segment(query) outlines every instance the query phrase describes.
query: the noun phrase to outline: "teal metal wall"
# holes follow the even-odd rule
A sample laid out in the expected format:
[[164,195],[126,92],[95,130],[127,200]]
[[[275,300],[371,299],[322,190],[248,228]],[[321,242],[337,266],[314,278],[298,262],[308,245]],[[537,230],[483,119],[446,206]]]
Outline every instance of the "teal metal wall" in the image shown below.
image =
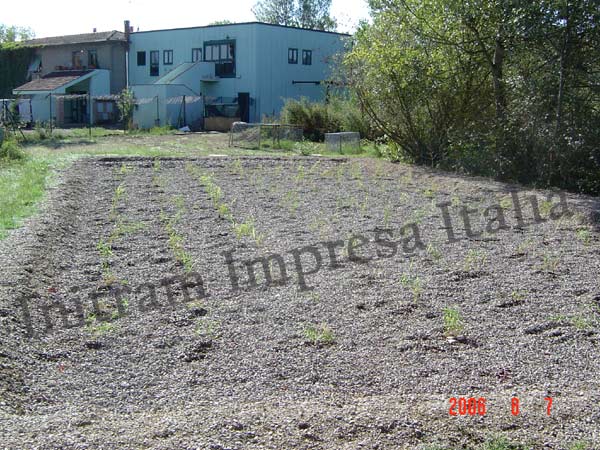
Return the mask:
[[[203,94],[209,103],[209,97],[234,98],[240,92],[248,92],[252,100],[250,107],[250,121],[259,121],[263,115],[279,114],[285,98],[297,98],[305,96],[313,100],[324,98],[325,86],[293,82],[320,82],[330,78],[333,57],[343,51],[347,35],[308,30],[257,23],[248,23],[192,28],[138,32],[132,34],[129,56],[129,79],[131,85],[152,84],[178,66],[192,61],[192,48],[201,48],[204,56],[204,43],[208,41],[235,40],[236,73],[234,78],[221,78],[216,81],[202,78],[187,80],[190,90]],[[159,76],[150,76],[150,52],[154,50],[159,50]],[[298,48],[298,64],[288,64],[288,48]],[[312,50],[312,65],[302,65],[302,50]],[[163,50],[173,50],[173,65],[165,65],[163,59]],[[137,66],[137,51],[146,51],[146,66]]]

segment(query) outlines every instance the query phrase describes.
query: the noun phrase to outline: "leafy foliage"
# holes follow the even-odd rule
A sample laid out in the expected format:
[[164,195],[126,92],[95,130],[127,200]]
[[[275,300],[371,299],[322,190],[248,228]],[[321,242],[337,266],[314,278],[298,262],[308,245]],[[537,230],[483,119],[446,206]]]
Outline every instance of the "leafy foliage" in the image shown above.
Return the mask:
[[322,141],[325,133],[343,131],[358,131],[363,138],[372,139],[378,136],[377,131],[372,125],[365,114],[361,111],[356,99],[338,96],[330,98],[329,103],[313,102],[304,97],[299,100],[287,99],[281,113],[281,120],[287,124],[303,126],[305,138],[314,141]]
[[362,25],[355,37],[355,44],[345,59],[345,68],[362,108],[373,121],[398,147],[398,159],[543,186],[553,186],[593,193],[600,193],[600,99],[597,87],[600,80],[600,30],[597,25],[600,14],[595,1],[587,0],[574,3],[555,0],[528,3],[502,0],[477,0],[470,2],[439,0],[370,0],[374,23]]
[[126,130],[131,129],[131,122],[133,117],[133,113],[135,105],[135,97],[133,92],[126,88],[120,93],[117,103],[118,108],[120,113],[120,117],[123,122],[124,128]]
[[268,23],[305,28],[331,31],[335,30],[337,25],[335,20],[330,16],[331,0],[259,0],[252,10],[257,20]]

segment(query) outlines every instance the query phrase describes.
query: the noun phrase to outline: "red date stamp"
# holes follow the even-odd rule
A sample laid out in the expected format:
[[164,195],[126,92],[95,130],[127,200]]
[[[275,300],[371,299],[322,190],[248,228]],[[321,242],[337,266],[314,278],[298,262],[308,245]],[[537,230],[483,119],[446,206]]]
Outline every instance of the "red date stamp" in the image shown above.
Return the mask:
[[[449,409],[449,416],[485,416],[487,413],[486,398],[482,397],[477,398],[473,397],[453,397],[449,399],[450,406]],[[510,405],[510,411],[513,416],[519,416],[521,412],[521,403],[518,397],[512,397]],[[546,415],[551,416],[553,401],[553,397],[545,397],[546,405]]]

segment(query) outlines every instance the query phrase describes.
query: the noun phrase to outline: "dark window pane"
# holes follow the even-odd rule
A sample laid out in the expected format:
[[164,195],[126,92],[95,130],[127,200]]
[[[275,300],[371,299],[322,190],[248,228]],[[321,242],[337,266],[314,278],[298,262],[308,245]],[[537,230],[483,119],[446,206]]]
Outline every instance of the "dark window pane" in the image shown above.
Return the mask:
[[146,64],[146,52],[144,51],[138,51],[137,54],[137,65],[140,66],[145,66]]

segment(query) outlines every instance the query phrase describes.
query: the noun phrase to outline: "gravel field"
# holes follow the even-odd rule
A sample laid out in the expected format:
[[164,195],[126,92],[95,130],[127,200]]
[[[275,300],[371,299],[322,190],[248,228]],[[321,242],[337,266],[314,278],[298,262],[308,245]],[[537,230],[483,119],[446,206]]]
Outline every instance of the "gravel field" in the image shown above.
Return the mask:
[[[597,198],[541,191],[376,160],[350,159],[253,157],[210,157],[206,158],[90,158],[79,160],[63,172],[39,214],[0,243],[0,448],[187,448],[214,449],[369,448],[388,449],[474,448],[498,436],[531,449],[570,449],[577,442],[600,449],[600,254],[599,225],[600,203]],[[477,398],[476,414],[450,416],[451,398]],[[519,415],[512,415],[513,398],[519,398]],[[547,396],[553,399],[549,416]]]

